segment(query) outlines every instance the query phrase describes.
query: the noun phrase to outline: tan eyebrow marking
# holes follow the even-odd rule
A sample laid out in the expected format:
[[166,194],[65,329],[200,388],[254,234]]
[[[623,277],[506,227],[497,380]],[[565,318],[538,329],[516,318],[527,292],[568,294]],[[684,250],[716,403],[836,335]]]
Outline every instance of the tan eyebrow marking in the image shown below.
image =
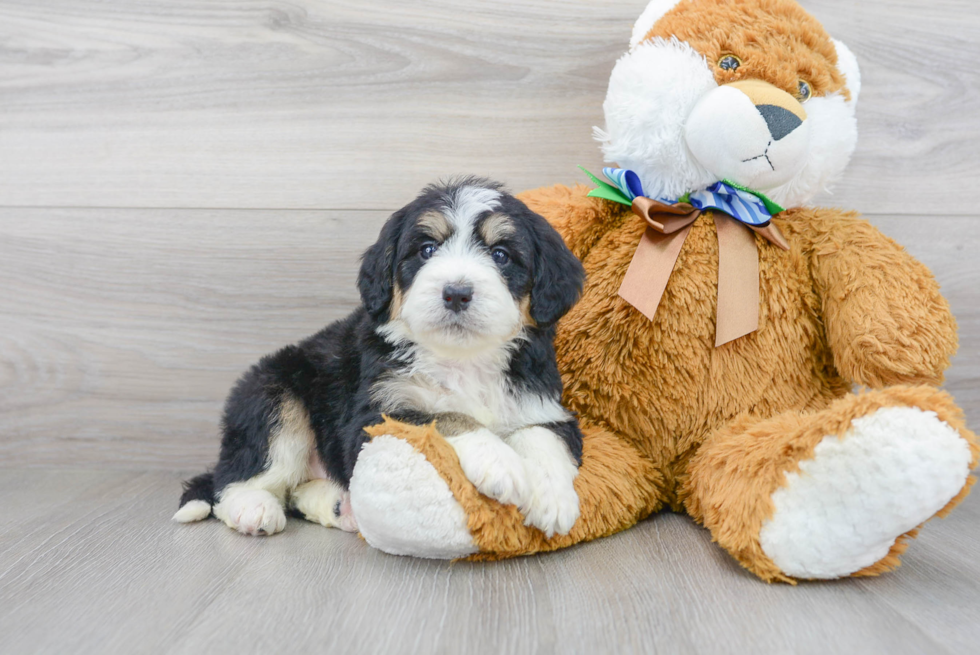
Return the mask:
[[434,211],[428,211],[418,218],[418,226],[430,236],[440,241],[445,241],[452,233],[452,227],[447,219],[442,213]]
[[481,224],[479,228],[480,233],[486,243],[491,244],[495,243],[509,236],[513,235],[516,231],[512,220],[509,216],[501,213],[494,213],[487,217]]

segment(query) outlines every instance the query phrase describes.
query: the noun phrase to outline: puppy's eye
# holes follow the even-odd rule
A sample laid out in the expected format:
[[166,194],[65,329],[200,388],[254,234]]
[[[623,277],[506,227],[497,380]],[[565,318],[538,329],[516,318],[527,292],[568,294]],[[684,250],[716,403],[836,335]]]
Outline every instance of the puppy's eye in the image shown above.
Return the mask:
[[420,257],[424,260],[428,259],[435,253],[438,248],[437,244],[431,242],[427,242],[421,245],[419,252]]
[[502,266],[506,264],[510,261],[510,256],[507,250],[501,247],[496,247],[491,250],[491,256],[494,262],[498,265]]
[[722,70],[730,71],[734,71],[740,67],[741,61],[736,55],[725,55],[719,60],[718,65]]
[[796,96],[800,103],[805,103],[810,99],[812,95],[812,90],[810,85],[806,81],[800,80],[798,84],[798,91]]

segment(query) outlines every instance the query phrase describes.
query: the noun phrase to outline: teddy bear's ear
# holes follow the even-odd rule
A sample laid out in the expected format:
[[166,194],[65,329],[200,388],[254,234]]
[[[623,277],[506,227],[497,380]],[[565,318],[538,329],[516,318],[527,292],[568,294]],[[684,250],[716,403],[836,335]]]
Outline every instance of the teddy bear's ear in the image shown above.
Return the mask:
[[861,90],[861,79],[860,70],[856,58],[849,48],[841,41],[834,39],[833,42],[836,49],[838,60],[838,68],[845,77],[847,87],[850,92],[851,97],[850,104],[856,104]]
[[630,42],[630,51],[639,43],[640,43],[658,20],[680,2],[680,0],[651,0],[634,25]]

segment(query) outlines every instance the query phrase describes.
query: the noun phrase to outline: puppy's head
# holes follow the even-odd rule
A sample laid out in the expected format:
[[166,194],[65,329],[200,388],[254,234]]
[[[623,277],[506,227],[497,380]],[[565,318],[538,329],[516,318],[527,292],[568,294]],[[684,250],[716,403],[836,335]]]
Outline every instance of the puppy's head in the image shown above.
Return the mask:
[[391,216],[383,228],[377,242],[364,254],[358,283],[366,310],[384,327],[385,333],[397,340],[407,340],[453,356],[465,356],[497,348],[521,336],[527,326],[549,327],[568,311],[576,301],[582,289],[585,271],[548,222],[491,181],[468,178],[426,188],[414,201]]

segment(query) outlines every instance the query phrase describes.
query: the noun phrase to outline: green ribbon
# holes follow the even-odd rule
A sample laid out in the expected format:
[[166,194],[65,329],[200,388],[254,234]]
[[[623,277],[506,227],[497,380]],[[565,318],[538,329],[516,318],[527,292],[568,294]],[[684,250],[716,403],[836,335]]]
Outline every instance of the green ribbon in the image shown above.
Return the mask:
[[[601,180],[582,166],[578,166],[598,187],[590,191],[587,197],[595,197],[604,199],[628,206],[632,205],[632,200],[618,187]],[[762,193],[724,178],[723,183],[734,188],[757,197],[765,206],[771,215],[776,215],[786,210]],[[677,203],[689,203],[690,192],[677,199]],[[659,199],[663,201],[674,205],[674,201]]]

